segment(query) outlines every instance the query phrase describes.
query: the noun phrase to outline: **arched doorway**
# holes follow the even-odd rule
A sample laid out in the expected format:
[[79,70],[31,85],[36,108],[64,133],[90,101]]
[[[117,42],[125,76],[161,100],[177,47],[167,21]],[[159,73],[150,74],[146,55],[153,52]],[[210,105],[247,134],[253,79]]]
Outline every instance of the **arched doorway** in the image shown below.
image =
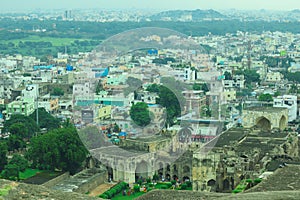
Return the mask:
[[223,189],[224,191],[229,190],[230,186],[230,182],[227,180],[229,179],[225,179],[223,182]]
[[264,117],[261,117],[257,119],[256,122],[257,127],[264,131],[268,131],[271,130],[271,123],[268,119]]
[[190,180],[189,176],[184,176],[183,178],[183,182],[187,181],[191,181]]
[[108,181],[111,182],[114,178],[113,169],[111,167],[107,166],[108,176]]
[[281,118],[280,117],[279,126],[280,130],[284,130],[286,126],[287,120],[285,116],[283,114]]
[[148,177],[148,163],[146,161],[142,161],[136,165],[135,176],[135,180],[136,182],[140,179],[144,180],[145,179]]
[[124,181],[124,175],[125,169],[123,164],[121,162],[118,166],[118,177],[117,177],[119,181]]
[[215,186],[216,182],[214,179],[212,179],[207,182],[207,186],[212,186],[210,187]]

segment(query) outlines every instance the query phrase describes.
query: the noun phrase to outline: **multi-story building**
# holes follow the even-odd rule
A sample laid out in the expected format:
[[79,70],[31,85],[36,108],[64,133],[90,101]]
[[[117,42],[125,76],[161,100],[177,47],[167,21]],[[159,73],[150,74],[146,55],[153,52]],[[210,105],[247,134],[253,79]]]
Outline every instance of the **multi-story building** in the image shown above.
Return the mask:
[[288,121],[290,122],[296,120],[297,116],[297,96],[289,95],[282,95],[284,96],[279,96],[273,100],[273,107],[278,107],[287,108],[288,110]]
[[223,84],[225,89],[230,88],[244,88],[245,81],[244,76],[245,75],[234,75],[232,78],[232,80],[224,80]]
[[269,82],[278,82],[282,80],[283,79],[283,75],[279,72],[268,72],[266,76],[266,81]]

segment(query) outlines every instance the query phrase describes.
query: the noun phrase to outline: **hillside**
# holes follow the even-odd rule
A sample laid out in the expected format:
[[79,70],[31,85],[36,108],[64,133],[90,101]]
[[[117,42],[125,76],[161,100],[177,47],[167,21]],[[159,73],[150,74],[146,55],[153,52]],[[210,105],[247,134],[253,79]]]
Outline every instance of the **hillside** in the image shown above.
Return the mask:
[[151,16],[150,19],[154,21],[197,21],[202,21],[206,19],[224,19],[227,17],[216,11],[211,9],[209,10],[202,10],[198,9],[196,10],[174,10],[161,12],[157,14]]
[[41,200],[39,199],[48,200],[81,200],[95,200],[95,199],[99,200],[100,198],[89,197],[89,196],[81,194],[75,193],[66,193],[64,192],[47,189],[46,187],[21,183],[13,182],[5,180],[0,179],[0,200],[15,200],[19,199],[28,200]]

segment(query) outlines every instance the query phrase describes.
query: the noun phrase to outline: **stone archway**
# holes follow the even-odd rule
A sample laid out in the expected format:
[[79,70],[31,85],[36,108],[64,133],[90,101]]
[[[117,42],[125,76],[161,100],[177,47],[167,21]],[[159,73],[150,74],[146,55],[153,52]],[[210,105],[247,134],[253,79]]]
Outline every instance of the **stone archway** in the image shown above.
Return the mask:
[[212,179],[207,182],[207,186],[215,186],[216,182],[214,179]]
[[280,130],[284,130],[286,127],[287,120],[285,116],[283,114],[281,118],[280,117],[279,126]]
[[118,165],[118,172],[117,170],[118,177],[117,177],[119,181],[124,181],[125,169],[124,165],[121,163]]
[[265,117],[259,117],[256,121],[256,126],[262,130],[264,131],[268,131],[271,130],[271,124],[270,120],[269,120]]
[[148,177],[148,173],[149,169],[148,164],[147,162],[143,160],[144,161],[142,161],[139,163],[137,163],[135,173],[135,179],[136,183],[139,179],[146,179]]
[[223,182],[223,190],[226,191],[230,189],[230,183],[228,179],[225,179]]

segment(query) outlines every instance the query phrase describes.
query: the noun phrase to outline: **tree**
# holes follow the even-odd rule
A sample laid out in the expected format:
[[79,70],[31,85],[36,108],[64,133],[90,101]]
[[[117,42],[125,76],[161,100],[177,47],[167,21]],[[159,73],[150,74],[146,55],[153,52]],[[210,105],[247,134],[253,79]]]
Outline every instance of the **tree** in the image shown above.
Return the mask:
[[268,102],[273,101],[273,99],[272,95],[267,93],[268,94],[263,94],[259,95],[259,96],[258,100],[261,101],[267,101]]
[[151,120],[149,111],[148,106],[146,103],[142,102],[139,102],[133,105],[132,106],[130,110],[130,116],[133,121],[138,125],[143,127],[147,125],[151,122]]
[[[45,108],[39,108],[38,110],[39,120],[38,124],[40,128],[46,128],[48,130],[56,129],[60,127],[60,120],[56,118],[46,111]],[[29,117],[35,121],[36,123],[36,109]]]
[[160,98],[156,99],[156,103],[162,105],[160,106],[166,107],[167,113],[167,118],[166,120],[167,124],[172,125],[173,125],[176,118],[176,117],[180,116],[181,112],[181,109],[179,101],[176,95],[168,88],[164,86],[160,86],[159,91],[159,97]]
[[64,91],[60,88],[59,87],[55,87],[51,93],[51,95],[56,96],[63,96],[64,95]]
[[4,167],[7,163],[7,146],[5,142],[1,141],[0,142],[0,173],[4,168]]
[[[12,115],[10,119],[4,122],[4,126],[3,130],[4,132],[8,132],[13,130],[16,131],[17,129],[21,129],[22,131],[22,133],[18,132],[24,137],[22,138],[28,139],[32,137],[35,133],[39,131],[39,129],[35,121],[31,118],[30,117],[19,114],[15,114],[17,115]],[[16,127],[16,123],[17,124],[23,127]]]
[[158,93],[159,91],[159,85],[155,84],[152,84],[148,86],[146,90],[150,92]]
[[100,92],[100,91],[104,90],[102,83],[101,79],[100,81],[99,79],[97,86],[96,87],[96,91],[95,91],[98,96]]
[[224,74],[225,78],[225,80],[232,80],[232,76],[231,73],[226,71]]
[[8,164],[8,166],[7,164],[1,174],[1,175],[4,179],[15,180],[19,180],[19,169],[17,165],[13,164]]
[[41,166],[52,169],[56,168],[65,171],[70,171],[71,174],[73,174],[80,168],[88,153],[86,149],[80,139],[75,128],[72,127],[68,128],[62,128],[53,130],[44,135],[40,135],[34,138],[32,138],[27,155],[28,159],[32,160],[32,165],[36,167]]
[[9,162],[9,164],[18,166],[18,168],[20,172],[24,172],[28,166],[28,160],[23,157],[23,156],[16,154],[15,154]]
[[201,90],[202,89],[202,85],[197,83],[194,83],[193,86],[193,90]]

